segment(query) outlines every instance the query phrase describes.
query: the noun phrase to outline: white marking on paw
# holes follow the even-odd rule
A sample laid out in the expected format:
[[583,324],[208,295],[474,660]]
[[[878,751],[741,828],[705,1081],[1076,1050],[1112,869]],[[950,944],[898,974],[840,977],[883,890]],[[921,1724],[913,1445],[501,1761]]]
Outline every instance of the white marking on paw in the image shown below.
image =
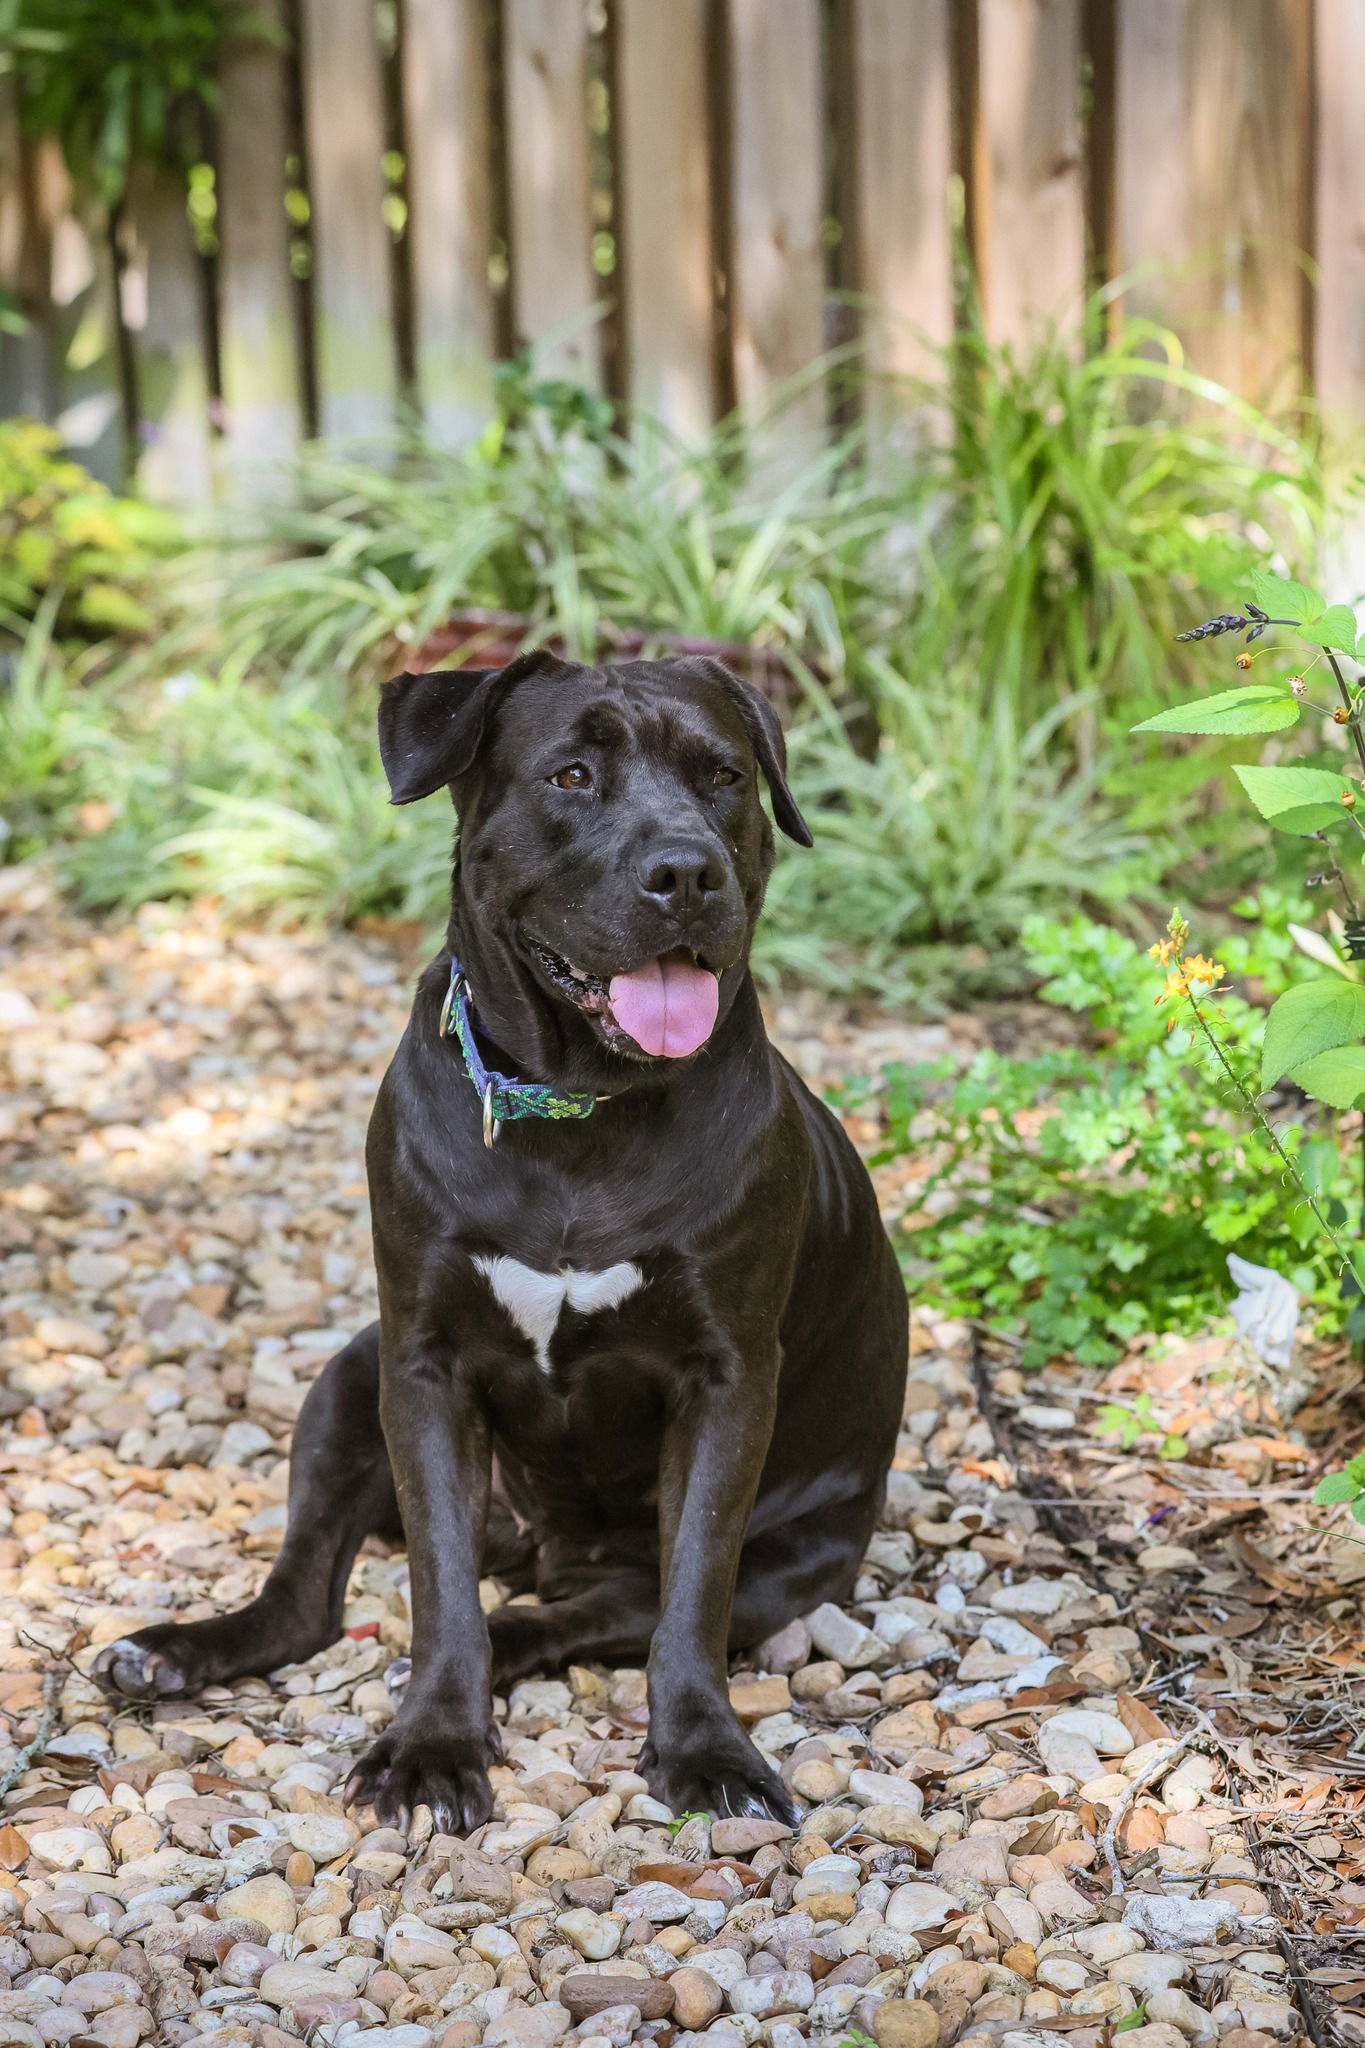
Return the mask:
[[618,1306],[643,1285],[643,1274],[633,1262],[620,1262],[597,1273],[565,1267],[556,1273],[543,1273],[505,1255],[475,1255],[473,1263],[487,1281],[495,1297],[534,1348],[538,1365],[545,1371],[550,1370],[549,1347],[565,1305],[584,1315],[604,1312]]

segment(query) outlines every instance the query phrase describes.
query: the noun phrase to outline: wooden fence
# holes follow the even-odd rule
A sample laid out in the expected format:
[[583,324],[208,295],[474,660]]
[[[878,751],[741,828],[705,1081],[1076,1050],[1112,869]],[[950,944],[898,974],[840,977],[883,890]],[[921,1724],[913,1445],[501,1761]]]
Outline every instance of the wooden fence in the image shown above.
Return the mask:
[[[410,408],[439,442],[459,443],[488,418],[494,364],[530,347],[537,370],[639,405],[691,436],[736,403],[756,410],[832,345],[860,333],[875,368],[918,372],[959,316],[958,225],[976,265],[990,333],[1020,341],[1040,322],[1071,316],[1095,281],[1135,272],[1126,302],[1174,324],[1201,368],[1258,400],[1312,381],[1327,411],[1365,420],[1365,128],[1356,99],[1365,68],[1365,0],[270,0],[285,41],[232,48],[223,65],[221,111],[190,182],[141,178],[115,233],[69,204],[61,164],[0,114],[0,276],[29,316],[28,332],[0,339],[0,403],[57,418],[109,466],[120,420],[151,492],[198,501],[310,434],[380,437]],[[830,396],[816,376],[796,411],[818,433]]]

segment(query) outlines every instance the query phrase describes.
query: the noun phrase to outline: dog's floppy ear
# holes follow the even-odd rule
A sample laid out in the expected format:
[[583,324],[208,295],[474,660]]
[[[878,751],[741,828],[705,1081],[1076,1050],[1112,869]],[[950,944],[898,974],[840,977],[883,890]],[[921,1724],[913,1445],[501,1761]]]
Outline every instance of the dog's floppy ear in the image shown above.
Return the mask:
[[770,702],[755,686],[741,679],[719,662],[708,660],[705,667],[726,687],[744,723],[757,760],[770,788],[774,818],[783,833],[803,847],[813,846],[813,836],[795,800],[787,779],[785,740],[779,720]]
[[486,735],[493,707],[511,685],[534,672],[569,675],[572,666],[544,649],[530,649],[500,669],[404,673],[382,686],[378,715],[379,749],[394,805],[416,801],[457,780],[471,768]]
[[379,749],[394,804],[405,804],[426,797],[464,773],[471,766],[482,739],[492,698],[503,671],[497,669],[404,673],[383,685],[378,712]]

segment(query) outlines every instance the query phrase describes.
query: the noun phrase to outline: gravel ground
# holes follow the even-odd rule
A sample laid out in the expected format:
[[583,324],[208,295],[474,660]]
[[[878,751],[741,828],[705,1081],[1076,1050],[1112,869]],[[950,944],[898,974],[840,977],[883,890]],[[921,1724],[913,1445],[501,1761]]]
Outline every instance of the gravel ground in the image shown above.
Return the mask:
[[[1142,1702],[1139,1636],[1011,1486],[977,1402],[965,1330],[916,1315],[904,1423],[884,1521],[847,1610],[825,1606],[760,1647],[732,1679],[735,1707],[808,1809],[795,1835],[776,1823],[669,1815],[633,1769],[644,1724],[644,1673],[587,1666],[517,1686],[497,1707],[505,1746],[494,1820],[468,1843],[433,1833],[424,1810],[407,1837],[345,1810],[338,1795],[355,1757],[392,1715],[385,1675],[409,1642],[405,1560],[371,1545],[355,1571],[342,1641],[305,1665],[212,1691],[191,1705],[115,1710],[83,1675],[101,1645],[149,1619],[210,1614],[253,1593],[281,1537],[288,1434],[310,1380],[339,1340],[374,1314],[361,1153],[371,1092],[402,1023],[409,963],[385,940],[225,933],[208,913],[149,912],[121,930],[77,923],[35,874],[10,870],[0,908],[0,1057],[11,1085],[0,1109],[6,1446],[0,1454],[0,1769],[0,2043],[343,2043],[364,2032],[369,2048],[719,2043],[719,2048],[874,2038],[880,2048],[1043,2048],[1060,2031],[1085,2048],[1127,2031],[1129,2048],[1269,2048],[1303,2027],[1221,1757],[1192,1715],[1171,1727]],[[972,1030],[832,1023],[823,1008],[789,1006],[774,1021],[792,1056],[818,1080],[887,1054],[968,1045]]]

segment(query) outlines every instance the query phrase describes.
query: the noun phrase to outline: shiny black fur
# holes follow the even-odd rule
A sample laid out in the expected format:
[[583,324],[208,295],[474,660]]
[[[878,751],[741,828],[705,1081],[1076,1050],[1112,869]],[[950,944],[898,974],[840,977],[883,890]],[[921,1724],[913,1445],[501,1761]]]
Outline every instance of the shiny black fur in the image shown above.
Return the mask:
[[[650,1724],[640,1768],[672,1810],[792,1813],[787,1795],[727,1704],[727,1656],[820,1602],[847,1596],[878,1515],[901,1409],[907,1350],[907,1302],[866,1173],[840,1126],[767,1041],[747,959],[773,852],[757,784],[763,773],[782,829],[810,843],[787,783],[781,733],[762,698],[712,662],[684,660],[587,669],[532,655],[500,672],[403,677],[385,691],[380,744],[396,802],[450,785],[461,817],[447,948],[421,976],[409,1026],[378,1094],[367,1149],[382,1316],[329,1363],[307,1398],[295,1434],[286,1543],[261,1595],[237,1615],[145,1629],[102,1654],[103,1682],[125,1696],[166,1697],[310,1656],[340,1632],[348,1569],[365,1535],[406,1536],[412,1569],[413,1675],[399,1712],[359,1765],[352,1794],[394,1819],[426,1802],[443,1828],[472,1829],[490,1814],[491,1689],[574,1658],[648,1659]],[[708,1044],[686,1060],[649,1059],[573,1001],[543,966],[544,947],[601,981],[681,945],[720,975],[720,1016]],[[502,1071],[609,1096],[586,1122],[517,1121],[486,1149],[480,1104],[438,1023],[452,949],[467,967],[486,1061]],[[473,1261],[500,1254],[544,1273],[634,1263],[643,1282],[618,1308],[585,1315],[565,1309],[548,1347],[548,1373]],[[541,1600],[481,1615],[477,1582],[487,1572]]]

